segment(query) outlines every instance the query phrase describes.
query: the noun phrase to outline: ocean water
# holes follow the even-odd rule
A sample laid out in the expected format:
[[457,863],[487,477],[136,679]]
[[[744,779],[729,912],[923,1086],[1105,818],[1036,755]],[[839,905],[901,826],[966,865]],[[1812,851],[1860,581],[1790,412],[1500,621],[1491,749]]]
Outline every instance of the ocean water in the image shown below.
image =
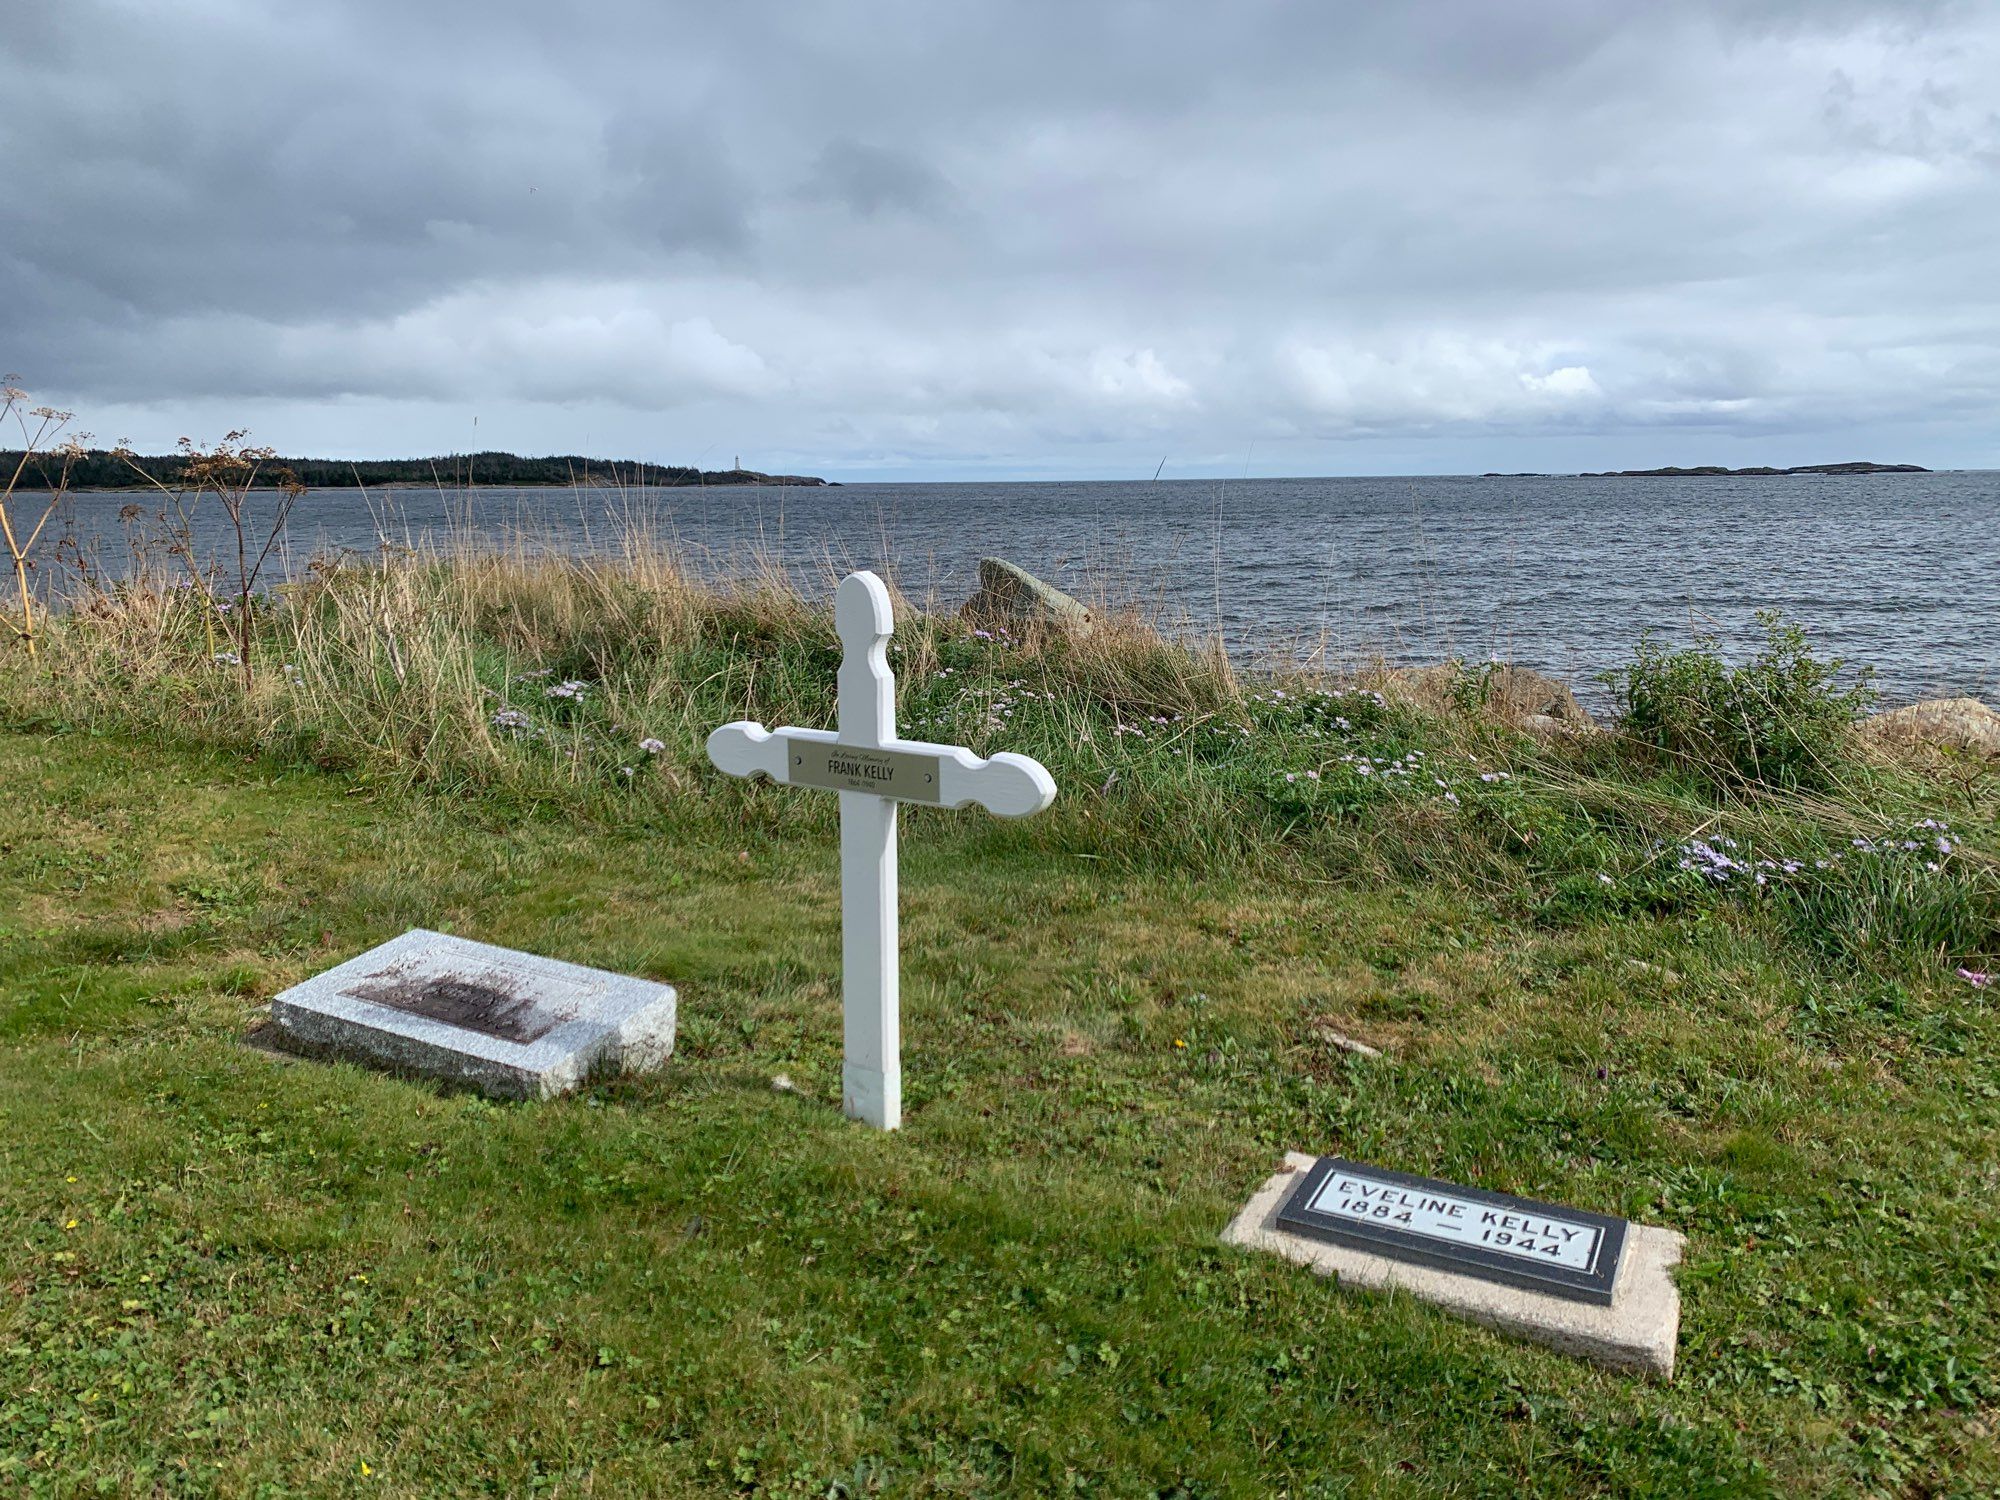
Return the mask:
[[[1505,659],[1561,677],[1601,704],[1596,674],[1624,663],[1644,630],[1679,643],[1713,633],[1732,656],[1755,649],[1757,610],[1777,609],[1804,625],[1822,650],[1875,670],[1886,703],[1961,692],[2000,702],[2000,471],[1842,477],[1599,479],[1441,477],[858,485],[812,489],[316,491],[299,503],[283,567],[317,553],[355,553],[465,534],[583,552],[615,551],[621,530],[637,523],[706,572],[731,573],[756,551],[817,589],[831,571],[866,565],[891,573],[910,595],[954,606],[974,587],[979,558],[999,554],[1095,601],[1135,605],[1186,631],[1221,635],[1239,658],[1281,653],[1343,664]],[[124,551],[118,509],[140,496],[108,493],[76,497],[77,527],[114,572]],[[209,515],[202,544],[220,542],[219,515]]]

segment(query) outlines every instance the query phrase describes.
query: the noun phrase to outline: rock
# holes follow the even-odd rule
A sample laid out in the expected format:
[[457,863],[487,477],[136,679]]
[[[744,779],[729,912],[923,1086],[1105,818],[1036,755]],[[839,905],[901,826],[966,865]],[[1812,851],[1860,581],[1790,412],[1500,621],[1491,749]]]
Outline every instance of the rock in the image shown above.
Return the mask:
[[1434,713],[1471,712],[1542,739],[1592,733],[1599,727],[1565,684],[1523,667],[1500,663],[1485,671],[1448,662],[1434,667],[1395,669],[1384,674],[1383,691]]
[[1095,625],[1095,614],[1079,600],[1003,559],[990,557],[982,559],[979,566],[980,585],[961,611],[965,618],[988,625],[1023,626],[1080,633]]
[[1986,760],[2000,759],[2000,714],[1975,698],[1961,697],[1925,701],[1868,717],[1856,727],[1863,740],[1889,749],[1916,750],[1953,750]]
[[1380,1049],[1324,1025],[1317,1025],[1314,1029],[1315,1033],[1321,1040],[1334,1048],[1368,1058],[1379,1058],[1383,1055]]
[[1642,972],[1659,976],[1667,985],[1676,986],[1682,982],[1681,973],[1670,968],[1635,958],[1628,958],[1626,962],[1627,966]]

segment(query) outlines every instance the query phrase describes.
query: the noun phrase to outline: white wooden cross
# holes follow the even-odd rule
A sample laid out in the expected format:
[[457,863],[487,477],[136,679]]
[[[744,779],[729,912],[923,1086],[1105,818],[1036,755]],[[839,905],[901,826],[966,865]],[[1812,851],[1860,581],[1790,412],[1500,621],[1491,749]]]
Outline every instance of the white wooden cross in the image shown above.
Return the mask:
[[906,801],[954,808],[975,802],[1001,817],[1025,817],[1049,807],[1058,789],[1047,770],[1032,758],[1007,752],[983,760],[962,747],[902,739],[895,731],[895,680],[886,657],[894,617],[887,588],[874,573],[861,570],[842,580],[835,596],[835,627],[845,652],[838,674],[838,731],[787,727],[769,731],[756,722],[738,721],[719,727],[707,739],[708,756],[724,773],[839,791],[841,832],[844,1036],[843,1105],[847,1115],[886,1131],[901,1124],[901,1095],[897,880],[897,802]]

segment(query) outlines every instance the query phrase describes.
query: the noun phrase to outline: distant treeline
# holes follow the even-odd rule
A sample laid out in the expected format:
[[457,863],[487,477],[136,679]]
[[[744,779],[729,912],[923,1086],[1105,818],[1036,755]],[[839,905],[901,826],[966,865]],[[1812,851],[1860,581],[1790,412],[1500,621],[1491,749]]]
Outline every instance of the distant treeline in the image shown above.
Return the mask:
[[1931,473],[1929,469],[1913,464],[1886,464],[1862,461],[1807,465],[1780,468],[1765,466],[1735,468],[1713,465],[1686,467],[1672,466],[1659,468],[1616,471],[1591,471],[1574,474],[1529,472],[1506,474],[1488,470],[1481,478],[1605,478],[1770,477],[1795,476],[1858,476],[1895,473]]
[[[768,474],[746,470],[709,471],[636,462],[617,462],[572,455],[525,457],[499,451],[423,458],[353,461],[305,458],[275,458],[264,462],[258,483],[272,484],[287,471],[311,489],[365,486],[543,486],[585,484],[639,488],[741,485],[820,486],[828,482],[818,477]],[[173,487],[188,462],[183,455],[118,455],[107,450],[91,450],[68,466],[68,485],[81,489],[149,488],[151,480]],[[47,489],[61,482],[64,462],[59,455],[35,454],[21,474],[19,488]],[[0,486],[20,465],[21,451],[0,450]]]

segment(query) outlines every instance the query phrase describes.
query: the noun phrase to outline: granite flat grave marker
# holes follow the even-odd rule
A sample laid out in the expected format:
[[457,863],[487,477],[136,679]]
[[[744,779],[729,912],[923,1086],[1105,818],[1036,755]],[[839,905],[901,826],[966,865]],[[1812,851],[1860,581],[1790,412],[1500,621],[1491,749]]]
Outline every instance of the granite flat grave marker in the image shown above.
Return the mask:
[[497,1098],[538,1099],[566,1093],[593,1075],[656,1069],[671,1053],[675,1037],[676,991],[668,986],[416,928],[274,997],[270,1013],[279,1038],[289,1050],[362,1061],[474,1087]]
[[1671,1231],[1585,1211],[1326,1157],[1288,1153],[1284,1169],[1267,1181],[1224,1232],[1225,1242],[1271,1251],[1335,1277],[1341,1286],[1406,1291],[1468,1318],[1615,1367],[1672,1377],[1680,1301],[1670,1271],[1680,1261],[1683,1237]]
[[998,816],[1021,818],[1050,805],[1057,789],[1047,770],[1029,757],[1004,752],[983,760],[963,747],[901,739],[895,731],[895,681],[885,654],[894,618],[888,589],[874,573],[861,570],[843,580],[836,591],[835,628],[845,650],[838,675],[837,731],[785,727],[770,731],[754,721],[736,721],[711,733],[706,746],[713,764],[728,774],[835,791],[840,798],[844,1031],[843,1106],[847,1115],[882,1129],[897,1129],[901,1120],[898,936],[897,805],[906,801],[951,808],[977,803]]

